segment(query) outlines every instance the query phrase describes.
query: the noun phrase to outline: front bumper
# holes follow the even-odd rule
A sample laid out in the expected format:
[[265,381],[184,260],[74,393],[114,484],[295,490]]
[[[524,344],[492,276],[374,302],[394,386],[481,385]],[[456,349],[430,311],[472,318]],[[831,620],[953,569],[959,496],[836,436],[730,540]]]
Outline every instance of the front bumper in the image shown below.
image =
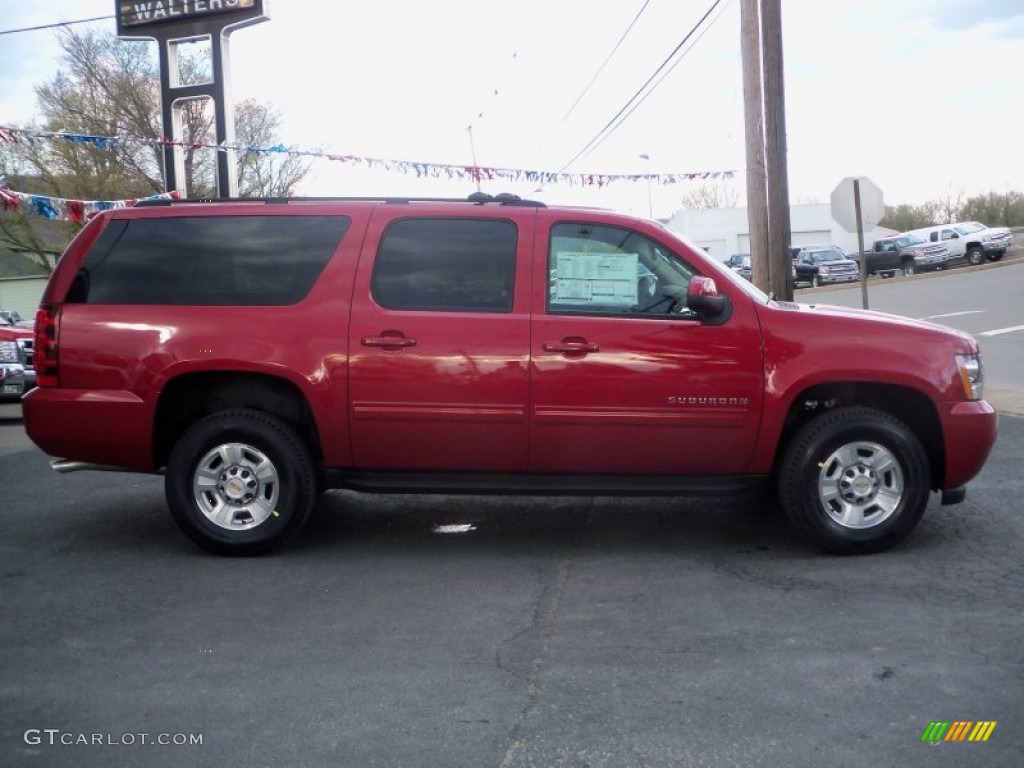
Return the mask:
[[[17,400],[31,387],[27,384],[28,378],[22,364],[4,363],[0,365],[0,401]],[[32,371],[32,386],[35,381],[34,371]]]
[[853,282],[858,281],[860,278],[859,274],[855,274],[843,273],[844,274],[826,275],[819,274],[819,281],[823,284],[831,284]]
[[937,267],[947,264],[950,259],[949,254],[932,256],[930,255],[924,255],[914,256],[915,265],[922,268]]
[[994,408],[984,400],[940,404],[940,409],[946,459],[945,473],[940,486],[943,490],[959,489],[979,473],[988,458],[997,436],[998,416]]

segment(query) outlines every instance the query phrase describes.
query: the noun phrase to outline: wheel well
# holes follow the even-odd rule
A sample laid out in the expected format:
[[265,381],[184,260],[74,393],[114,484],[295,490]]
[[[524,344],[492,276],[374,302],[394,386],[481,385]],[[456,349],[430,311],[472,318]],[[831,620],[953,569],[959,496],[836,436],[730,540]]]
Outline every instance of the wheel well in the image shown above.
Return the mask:
[[294,429],[308,446],[315,462],[322,463],[322,452],[316,424],[307,401],[299,389],[291,382],[270,375],[236,372],[204,372],[184,375],[172,380],[162,391],[156,409],[154,427],[154,464],[159,467],[165,465],[171,450],[180,435],[194,422],[218,411],[241,408],[249,408],[269,413],[286,422]]
[[822,384],[804,391],[793,401],[786,418],[776,455],[776,467],[793,437],[800,428],[820,414],[837,407],[854,405],[874,408],[892,415],[907,425],[919,438],[928,457],[933,487],[940,487],[944,477],[946,456],[938,414],[929,398],[918,390],[903,386],[857,382]]

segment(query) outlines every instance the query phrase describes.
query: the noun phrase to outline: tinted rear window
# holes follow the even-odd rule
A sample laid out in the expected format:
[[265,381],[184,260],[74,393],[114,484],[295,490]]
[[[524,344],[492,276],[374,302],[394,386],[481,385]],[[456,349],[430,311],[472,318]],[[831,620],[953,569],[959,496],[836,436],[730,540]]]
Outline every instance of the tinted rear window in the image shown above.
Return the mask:
[[110,222],[85,259],[65,300],[72,302],[106,304],[229,305],[285,305],[297,303],[307,295],[349,227],[350,219],[339,216],[225,216],[119,220]]

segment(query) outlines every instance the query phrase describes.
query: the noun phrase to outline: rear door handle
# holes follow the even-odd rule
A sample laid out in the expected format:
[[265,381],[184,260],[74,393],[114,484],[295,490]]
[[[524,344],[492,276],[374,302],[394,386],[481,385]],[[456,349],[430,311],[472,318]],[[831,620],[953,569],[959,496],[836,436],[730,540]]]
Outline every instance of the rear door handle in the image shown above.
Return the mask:
[[589,342],[582,338],[578,337],[571,337],[555,342],[551,341],[543,343],[543,350],[549,352],[554,352],[569,356],[581,357],[587,354],[600,351],[600,347],[598,343]]
[[361,345],[369,347],[380,347],[386,349],[398,349],[415,346],[417,342],[413,339],[407,338],[397,332],[389,332],[385,331],[379,336],[369,336],[361,338]]

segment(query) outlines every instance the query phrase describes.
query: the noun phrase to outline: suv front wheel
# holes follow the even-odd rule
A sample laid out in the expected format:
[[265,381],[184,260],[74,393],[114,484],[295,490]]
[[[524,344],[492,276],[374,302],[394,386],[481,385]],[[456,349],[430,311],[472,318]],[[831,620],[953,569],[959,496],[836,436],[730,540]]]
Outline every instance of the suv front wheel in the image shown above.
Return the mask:
[[928,503],[930,484],[929,462],[921,442],[905,424],[887,413],[864,407],[842,407],[828,412],[805,425],[794,437],[784,455],[779,472],[779,498],[787,517],[798,530],[824,550],[837,554],[866,554],[885,550],[904,538],[918,523]]
[[204,548],[221,554],[238,555],[258,554],[281,544],[299,530],[308,518],[316,500],[316,478],[309,451],[292,428],[276,417],[256,410],[233,410],[216,413],[199,420],[184,432],[171,451],[166,470],[165,493],[172,516],[187,536]]

